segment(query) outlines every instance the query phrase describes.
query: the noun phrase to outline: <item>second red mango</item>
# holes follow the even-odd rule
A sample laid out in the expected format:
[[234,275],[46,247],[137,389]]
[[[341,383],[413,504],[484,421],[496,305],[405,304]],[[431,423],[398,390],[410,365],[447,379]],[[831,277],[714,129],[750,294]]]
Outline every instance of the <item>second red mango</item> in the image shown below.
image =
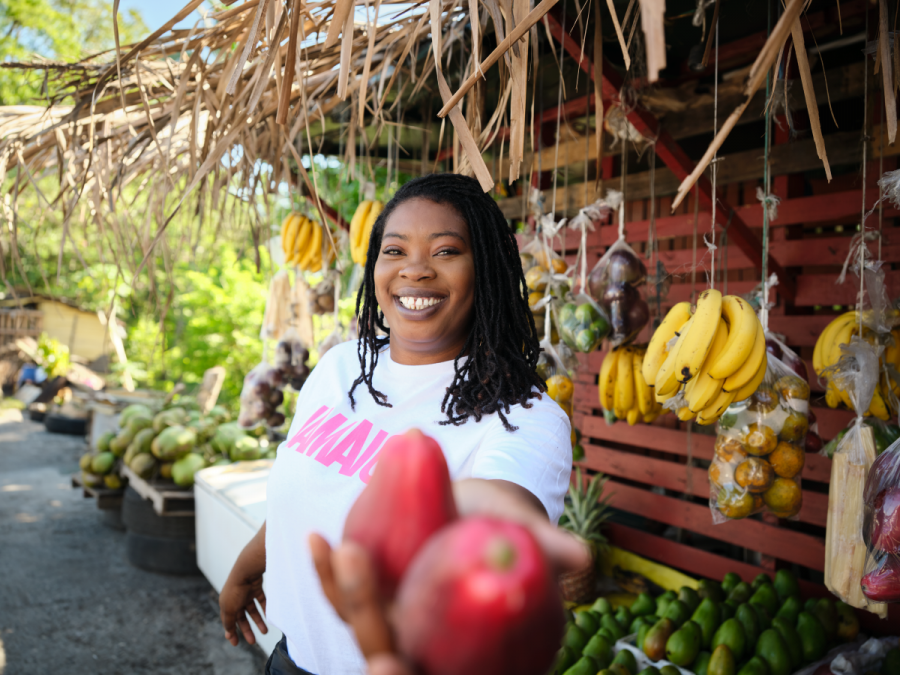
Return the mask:
[[413,428],[404,435],[391,438],[382,449],[374,475],[352,507],[345,522],[343,539],[357,542],[368,551],[378,572],[381,591],[384,598],[389,599],[394,596],[401,577],[420,548],[431,536],[458,517],[447,463],[438,442]]

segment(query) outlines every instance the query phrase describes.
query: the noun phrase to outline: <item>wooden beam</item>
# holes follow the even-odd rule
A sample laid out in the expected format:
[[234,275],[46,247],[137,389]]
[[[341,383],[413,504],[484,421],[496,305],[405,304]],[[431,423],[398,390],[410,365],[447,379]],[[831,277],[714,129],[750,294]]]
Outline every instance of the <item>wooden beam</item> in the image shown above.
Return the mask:
[[[708,178],[702,175],[696,184],[696,191],[705,209],[711,209],[715,199],[716,207],[716,227],[729,227],[729,240],[737,244],[753,263],[756,269],[761,270],[763,253],[760,242],[730,205],[722,198],[720,190],[715,193]],[[662,129],[657,119],[649,112],[641,108],[626,108],[626,117],[637,130],[648,139],[655,140],[656,154],[671,171],[680,182],[692,173],[695,165],[666,130]],[[578,62],[587,75],[593,78],[593,63],[582,52],[578,44],[558,21],[551,10],[547,15],[551,33]],[[623,84],[623,78],[604,60],[602,67],[602,84],[604,97],[617,98]],[[795,282],[771,256],[768,262],[768,270],[779,278],[779,294],[792,301],[795,294]]]

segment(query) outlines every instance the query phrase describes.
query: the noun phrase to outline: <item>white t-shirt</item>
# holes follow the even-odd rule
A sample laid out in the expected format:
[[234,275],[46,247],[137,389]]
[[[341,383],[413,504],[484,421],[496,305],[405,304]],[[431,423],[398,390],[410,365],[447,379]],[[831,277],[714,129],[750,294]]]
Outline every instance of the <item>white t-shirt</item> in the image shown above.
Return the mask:
[[321,589],[308,549],[308,533],[318,532],[333,546],[339,544],[348,511],[372,475],[380,449],[388,438],[414,427],[435,438],[443,449],[453,481],[466,478],[503,479],[525,487],[541,501],[553,523],[560,517],[571,470],[570,422],[564,412],[549,396],[531,400],[532,408],[512,407],[507,419],[519,430],[507,432],[496,414],[458,426],[438,424],[447,416],[440,411],[441,402],[454,376],[453,361],[415,367],[392,362],[389,348],[380,355],[373,379],[374,388],[387,395],[390,408],[377,405],[363,383],[355,390],[356,410],[351,409],[348,392],[360,372],[356,342],[348,342],[332,348],[317,365],[301,391],[287,441],[281,444],[268,481],[266,549],[267,619],[287,636],[289,654],[297,665],[317,675],[363,674],[365,664],[352,633],[330,606]]

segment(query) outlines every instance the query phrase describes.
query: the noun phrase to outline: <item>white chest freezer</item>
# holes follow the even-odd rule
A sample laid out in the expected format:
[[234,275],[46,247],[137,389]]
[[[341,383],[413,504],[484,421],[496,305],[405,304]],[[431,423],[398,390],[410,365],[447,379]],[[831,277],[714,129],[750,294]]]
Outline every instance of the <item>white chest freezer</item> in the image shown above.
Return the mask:
[[[274,460],[258,460],[219,467],[209,467],[197,473],[195,479],[196,541],[198,566],[216,591],[220,592],[239,554],[266,520],[266,488],[269,472]],[[250,624],[260,646],[266,654],[270,653],[281,638],[281,632],[269,625],[269,633],[262,635],[251,619]],[[264,591],[266,586],[264,574]]]

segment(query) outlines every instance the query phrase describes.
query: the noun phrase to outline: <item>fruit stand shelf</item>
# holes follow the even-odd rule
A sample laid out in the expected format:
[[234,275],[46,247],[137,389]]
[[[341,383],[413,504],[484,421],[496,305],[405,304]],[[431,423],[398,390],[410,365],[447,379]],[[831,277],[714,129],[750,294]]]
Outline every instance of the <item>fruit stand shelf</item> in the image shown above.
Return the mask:
[[71,478],[71,483],[73,488],[82,488],[84,498],[92,498],[96,499],[98,509],[105,510],[116,510],[121,508],[124,493],[124,489],[93,488],[84,484],[80,473],[74,473]]
[[155,512],[161,516],[184,516],[193,517],[195,514],[194,489],[178,489],[173,483],[155,480],[144,480],[126,466],[122,466],[121,471],[122,476],[128,480],[130,486],[143,498],[151,501]]

